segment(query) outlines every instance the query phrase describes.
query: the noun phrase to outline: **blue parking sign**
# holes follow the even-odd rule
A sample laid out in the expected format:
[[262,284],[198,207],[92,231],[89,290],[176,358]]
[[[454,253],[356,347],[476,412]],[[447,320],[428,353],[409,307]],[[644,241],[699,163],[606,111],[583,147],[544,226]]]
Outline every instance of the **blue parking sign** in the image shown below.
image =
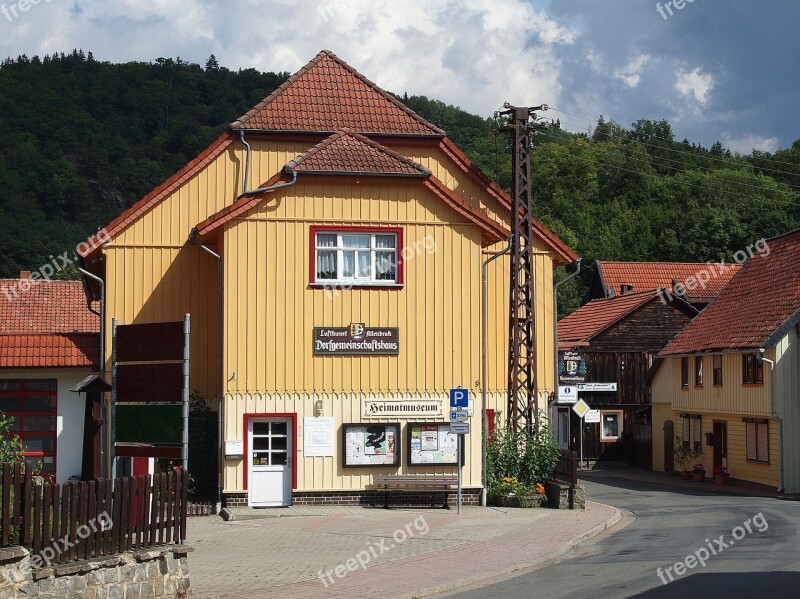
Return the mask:
[[450,390],[450,406],[453,408],[468,408],[469,392],[467,389],[459,388],[455,388]]

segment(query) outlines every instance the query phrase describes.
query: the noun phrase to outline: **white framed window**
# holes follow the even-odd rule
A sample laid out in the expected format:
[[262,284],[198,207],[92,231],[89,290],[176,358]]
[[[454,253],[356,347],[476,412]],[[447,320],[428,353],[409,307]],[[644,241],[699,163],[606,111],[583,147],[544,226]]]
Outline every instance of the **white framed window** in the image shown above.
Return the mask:
[[601,410],[601,441],[606,442],[616,441],[622,438],[624,423],[623,413],[622,409],[617,411]]
[[402,264],[400,259],[402,248],[402,232],[398,229],[382,228],[358,229],[328,229],[313,227],[311,233],[313,249],[312,284],[339,286],[397,286],[402,284]]

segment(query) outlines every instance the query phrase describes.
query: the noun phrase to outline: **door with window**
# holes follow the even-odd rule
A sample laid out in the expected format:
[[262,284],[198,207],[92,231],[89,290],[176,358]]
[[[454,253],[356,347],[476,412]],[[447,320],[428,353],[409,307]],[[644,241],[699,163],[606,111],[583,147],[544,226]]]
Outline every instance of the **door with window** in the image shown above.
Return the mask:
[[255,507],[291,506],[292,488],[292,420],[283,418],[250,419],[248,429],[249,506]]

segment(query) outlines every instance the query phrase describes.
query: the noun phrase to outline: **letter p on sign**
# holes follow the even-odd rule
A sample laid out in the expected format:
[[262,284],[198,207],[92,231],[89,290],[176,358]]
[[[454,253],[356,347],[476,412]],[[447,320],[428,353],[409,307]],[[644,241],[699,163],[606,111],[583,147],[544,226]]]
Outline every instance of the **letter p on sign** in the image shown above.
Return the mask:
[[450,389],[450,406],[453,408],[468,408],[469,392],[467,389],[460,388]]

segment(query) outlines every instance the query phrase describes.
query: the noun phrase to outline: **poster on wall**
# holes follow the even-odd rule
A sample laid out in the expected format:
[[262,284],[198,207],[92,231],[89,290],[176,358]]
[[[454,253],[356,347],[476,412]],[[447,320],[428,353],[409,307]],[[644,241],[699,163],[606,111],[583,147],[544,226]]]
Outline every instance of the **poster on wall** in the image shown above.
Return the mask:
[[371,423],[367,424],[343,424],[342,429],[343,455],[343,466],[350,467],[398,466],[400,462],[400,425],[396,423]]
[[457,464],[457,436],[451,433],[449,423],[411,423],[407,426],[408,442],[408,465],[443,464]]
[[304,454],[307,457],[327,457],[334,456],[335,437],[334,430],[334,417],[305,417],[303,430]]

